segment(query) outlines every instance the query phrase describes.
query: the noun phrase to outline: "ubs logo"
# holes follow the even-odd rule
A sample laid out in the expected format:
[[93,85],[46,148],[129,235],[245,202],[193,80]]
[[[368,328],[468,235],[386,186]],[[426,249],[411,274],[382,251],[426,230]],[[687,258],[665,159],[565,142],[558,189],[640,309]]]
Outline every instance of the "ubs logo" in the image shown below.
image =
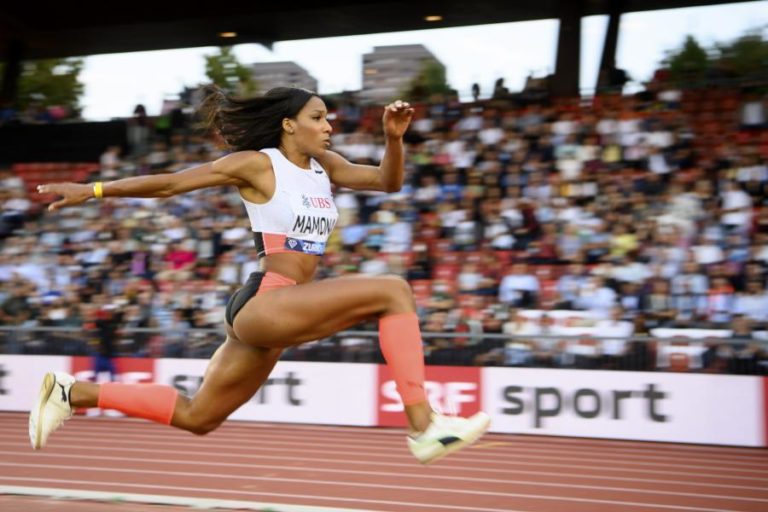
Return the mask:
[[331,200],[329,198],[321,197],[313,197],[302,194],[302,204],[305,208],[312,209],[310,208],[321,209],[330,209],[332,206]]

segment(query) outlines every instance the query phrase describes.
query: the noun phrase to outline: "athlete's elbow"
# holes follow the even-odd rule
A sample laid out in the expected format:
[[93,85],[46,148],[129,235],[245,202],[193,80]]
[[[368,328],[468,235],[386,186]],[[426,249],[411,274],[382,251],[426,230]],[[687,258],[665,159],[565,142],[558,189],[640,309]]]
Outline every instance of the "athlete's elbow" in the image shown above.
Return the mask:
[[177,184],[171,183],[167,183],[155,191],[154,197],[161,198],[167,198],[186,192]]
[[399,192],[400,191],[402,187],[402,183],[394,183],[392,184],[385,184],[383,188],[383,191],[389,193]]
[[163,189],[156,191],[150,196],[156,198],[160,198],[162,199],[171,197],[176,194],[171,190],[167,189]]

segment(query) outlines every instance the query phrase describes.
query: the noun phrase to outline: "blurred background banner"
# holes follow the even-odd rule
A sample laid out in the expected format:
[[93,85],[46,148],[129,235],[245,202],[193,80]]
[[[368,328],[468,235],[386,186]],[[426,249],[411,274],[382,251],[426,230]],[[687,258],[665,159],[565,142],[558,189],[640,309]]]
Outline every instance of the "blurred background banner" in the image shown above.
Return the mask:
[[[426,389],[434,409],[466,415],[485,409],[492,417],[491,432],[759,447],[768,446],[768,378],[763,377],[602,371],[431,366],[427,368]],[[402,405],[384,365],[279,361],[263,389],[231,416],[231,420],[361,426],[403,426]],[[0,411],[26,411],[32,398],[31,392],[43,374],[39,364],[83,377],[81,359],[63,356],[0,356],[1,383]],[[131,359],[119,358],[117,381],[169,384],[188,395],[199,387],[207,361],[194,359]]]

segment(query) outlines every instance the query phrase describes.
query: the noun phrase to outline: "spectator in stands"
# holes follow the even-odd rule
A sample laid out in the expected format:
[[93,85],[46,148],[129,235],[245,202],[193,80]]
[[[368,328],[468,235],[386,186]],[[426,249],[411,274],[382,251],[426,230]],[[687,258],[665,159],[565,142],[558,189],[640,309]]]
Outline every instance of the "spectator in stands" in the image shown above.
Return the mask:
[[634,326],[632,322],[624,320],[624,312],[621,306],[617,304],[612,307],[609,318],[600,320],[594,325],[594,332],[602,338],[610,338],[600,340],[601,367],[611,369],[623,369],[631,336],[634,334]]
[[560,261],[557,245],[557,226],[552,222],[541,224],[541,236],[529,243],[527,249],[529,262],[537,264],[554,264]]
[[720,327],[730,322],[733,310],[734,296],[734,289],[725,277],[713,277],[710,289],[708,290],[707,305],[707,319],[715,328]]
[[434,279],[432,283],[431,294],[426,304],[428,310],[435,311],[439,311],[447,313],[454,309],[456,303],[454,286],[452,282],[444,279]]
[[664,214],[658,217],[657,221],[662,225],[670,224],[681,228],[683,234],[688,238],[694,235],[696,227],[696,222],[703,218],[704,212],[700,199],[696,194],[689,192],[684,192],[684,188],[678,184],[672,184],[669,193],[669,201]]
[[462,198],[464,191],[464,187],[461,185],[458,172],[454,171],[450,171],[445,173],[442,177],[442,182],[440,186],[440,202],[448,200],[452,201],[456,201]]
[[680,294],[686,292],[702,296],[706,294],[709,287],[707,276],[701,272],[700,266],[693,260],[689,259],[683,265],[680,273],[671,278],[671,290],[673,294]]
[[669,282],[665,279],[657,278],[652,281],[650,289],[644,298],[642,306],[646,324],[649,328],[661,327],[671,325],[677,315],[673,297],[670,291]]
[[612,229],[612,233],[610,241],[610,257],[615,259],[624,257],[638,248],[637,236],[623,223],[619,223]]
[[700,265],[710,265],[723,262],[725,256],[721,248],[716,242],[715,234],[709,233],[700,233],[700,234],[696,242],[691,248],[693,253],[694,261]]
[[360,252],[362,256],[362,261],[359,268],[359,272],[362,274],[372,276],[388,274],[391,270],[390,266],[385,256],[379,253],[372,247],[365,245],[361,247]]
[[[174,281],[187,281],[192,277],[196,263],[196,253],[184,246],[189,245],[176,242],[172,242],[169,246],[163,258],[164,264],[164,269],[158,273],[157,278],[163,281],[173,280]],[[238,277],[234,282],[240,282]]]
[[9,235],[14,231],[23,225],[31,209],[31,202],[27,198],[25,192],[17,189],[12,189],[9,191],[2,191],[3,195],[2,210],[0,214],[0,237],[4,237]]
[[563,352],[564,346],[563,341],[555,337],[560,331],[553,317],[546,312],[542,312],[532,334],[537,335],[531,340],[532,346],[532,363],[538,367],[553,367],[562,366],[565,361]]
[[30,302],[30,298],[35,297],[35,285],[18,277],[5,286],[8,291],[6,297],[0,305],[0,323],[7,325],[19,325],[31,318],[34,312],[33,306]]
[[742,129],[751,130],[760,130],[768,127],[768,110],[766,107],[765,100],[756,94],[748,94],[741,107],[739,120]]
[[11,192],[12,191],[25,192],[24,180],[20,177],[12,173],[10,169],[5,167],[0,167],[0,190]]
[[475,294],[488,285],[486,278],[479,270],[477,264],[472,262],[466,262],[462,264],[461,269],[457,276],[458,289],[460,293],[469,294]]
[[479,100],[480,92],[480,88],[479,84],[476,82],[472,84],[471,89],[471,94],[474,102],[476,102]]
[[413,196],[413,201],[420,212],[433,211],[442,193],[442,191],[436,177],[432,175],[424,175],[420,177],[419,187],[418,185]]
[[718,356],[726,358],[727,369],[728,373],[739,374],[755,374],[759,373],[760,369],[758,365],[764,354],[764,350],[753,338],[753,328],[751,320],[747,317],[741,314],[735,314],[731,321],[731,343],[723,347],[718,350]]
[[385,219],[385,224],[383,242],[381,251],[385,253],[403,253],[408,252],[412,245],[413,234],[411,225],[397,210],[394,205],[390,207],[383,205],[383,208],[395,210],[392,215]]
[[608,286],[604,277],[595,275],[588,278],[579,290],[578,297],[576,304],[578,308],[594,312],[599,317],[606,318],[616,303],[617,299],[617,294],[612,288]]
[[594,224],[589,231],[585,232],[584,243],[582,247],[585,252],[586,260],[588,264],[601,261],[610,253],[611,234],[608,233],[606,222],[601,221]]
[[496,250],[509,250],[513,248],[516,240],[512,234],[512,228],[508,220],[501,216],[499,201],[494,201],[489,211],[483,220],[483,231],[482,238],[488,241],[491,247]]
[[122,164],[120,157],[121,150],[120,146],[113,145],[106,148],[105,150],[101,155],[99,160],[100,166],[99,174],[101,179],[115,179],[119,177],[119,171]]
[[576,309],[580,291],[582,287],[586,285],[586,281],[588,278],[588,271],[582,263],[577,261],[569,265],[564,273],[558,278],[557,285],[558,300],[555,306],[558,309]]
[[762,280],[758,279],[754,279],[747,282],[745,291],[736,295],[734,307],[734,311],[737,315],[741,315],[757,326],[768,328],[768,295]]
[[164,326],[164,334],[163,353],[164,357],[175,358],[180,358],[185,357],[185,353],[187,349],[188,332],[191,326],[189,322],[183,317],[182,311],[177,309],[172,311],[172,317],[168,323]]
[[493,91],[492,96],[493,99],[507,99],[509,95],[509,90],[504,84],[504,77],[498,78],[495,82]]
[[624,319],[627,320],[634,321],[637,317],[642,315],[643,297],[643,293],[638,283],[632,282],[624,282],[620,284],[620,295],[617,303],[621,306],[625,316]]
[[[113,360],[118,354],[118,339],[122,325],[124,314],[123,309],[116,304],[107,302],[108,296],[99,296],[94,298],[94,302],[98,305],[94,312],[94,326],[97,338],[93,364],[94,382],[109,381],[116,381],[117,371]],[[105,373],[109,375],[105,379],[100,376]]]
[[80,355],[87,352],[87,344],[82,338],[83,319],[78,308],[73,304],[69,304],[64,297],[59,297],[46,304],[45,312],[40,311],[40,327],[70,328],[70,331],[59,331],[51,333],[49,340],[52,348],[51,353],[67,355]]
[[644,283],[653,275],[650,265],[636,258],[631,258],[629,255],[624,257],[614,260],[611,266],[607,277],[611,277],[620,283],[630,282],[639,284]]
[[707,298],[705,293],[698,293],[694,291],[693,286],[690,281],[685,281],[673,286],[675,287],[673,292],[672,303],[675,314],[673,323],[675,327],[686,328],[686,327],[695,328],[703,323],[707,307]]
[[728,179],[724,184],[724,190],[721,194],[720,198],[722,203],[720,211],[721,215],[720,220],[725,229],[729,231],[737,231],[741,233],[747,232],[751,226],[752,206],[752,201],[749,195],[740,188],[737,182]]
[[759,205],[762,200],[766,197],[766,186],[768,186],[768,166],[762,160],[759,155],[755,153],[742,155],[735,171],[735,179],[751,197],[754,205]]
[[535,346],[535,342],[527,337],[531,335],[540,334],[539,322],[524,317],[517,309],[509,309],[509,320],[502,325],[502,333],[514,338],[503,342],[503,344],[480,356],[475,359],[475,364],[488,364],[508,366],[527,366],[532,363]]
[[515,307],[535,307],[538,303],[540,287],[538,280],[535,276],[530,274],[526,265],[522,263],[518,263],[513,265],[508,274],[503,277],[499,286],[499,293],[498,297],[500,302]]
[[240,276],[239,265],[235,257],[235,253],[231,251],[227,251],[221,255],[216,272],[215,277],[218,282],[229,284],[240,284]]
[[582,260],[584,256],[583,248],[584,246],[584,239],[581,234],[578,226],[574,223],[569,223],[566,221],[563,231],[558,238],[557,247],[557,252],[561,261],[572,262]]
[[134,109],[132,118],[128,122],[128,129],[127,136],[128,142],[131,148],[131,154],[135,157],[143,156],[147,153],[151,130],[150,121],[147,115],[146,109],[143,104],[138,104]]

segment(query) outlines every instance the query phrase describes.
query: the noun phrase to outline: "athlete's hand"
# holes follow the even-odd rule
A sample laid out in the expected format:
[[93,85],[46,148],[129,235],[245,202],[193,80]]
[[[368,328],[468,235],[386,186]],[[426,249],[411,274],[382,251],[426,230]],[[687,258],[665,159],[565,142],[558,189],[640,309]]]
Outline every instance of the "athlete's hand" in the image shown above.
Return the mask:
[[63,198],[48,205],[48,211],[54,211],[64,207],[78,205],[83,203],[94,196],[93,185],[89,184],[69,183],[55,183],[51,184],[38,185],[37,192],[41,194],[55,194]]
[[392,138],[399,138],[403,136],[407,129],[414,114],[414,110],[409,103],[398,100],[385,107],[383,118],[384,131],[386,136]]

